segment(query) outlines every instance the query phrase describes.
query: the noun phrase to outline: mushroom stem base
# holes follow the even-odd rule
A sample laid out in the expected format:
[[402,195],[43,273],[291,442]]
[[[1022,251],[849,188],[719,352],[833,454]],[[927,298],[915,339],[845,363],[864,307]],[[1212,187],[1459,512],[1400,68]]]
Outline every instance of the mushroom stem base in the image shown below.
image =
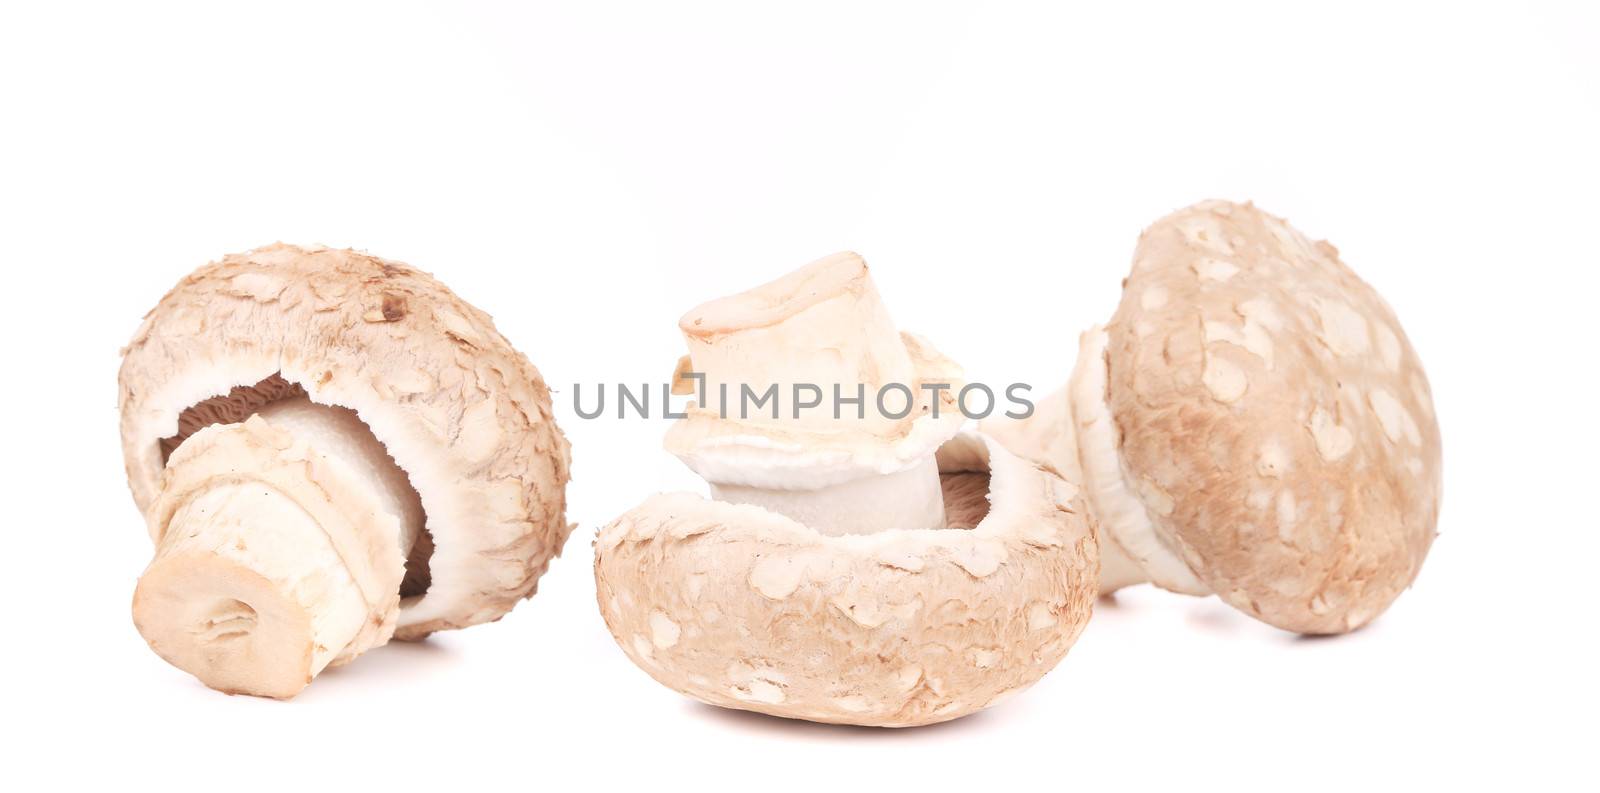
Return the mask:
[[149,513],[157,554],[139,581],[133,604],[134,623],[160,657],[222,692],[291,698],[322,670],[387,641],[394,631],[405,555],[420,531],[421,511],[405,478],[375,438],[350,411],[297,400],[276,409],[269,407],[243,423],[208,427],[185,440],[170,459],[162,497]]
[[361,592],[322,529],[303,509],[277,491],[251,483],[218,487],[200,495],[177,512],[154,559],[138,583],[133,606],[135,624],[157,654],[214,689],[283,699],[295,695],[361,631],[369,610]]

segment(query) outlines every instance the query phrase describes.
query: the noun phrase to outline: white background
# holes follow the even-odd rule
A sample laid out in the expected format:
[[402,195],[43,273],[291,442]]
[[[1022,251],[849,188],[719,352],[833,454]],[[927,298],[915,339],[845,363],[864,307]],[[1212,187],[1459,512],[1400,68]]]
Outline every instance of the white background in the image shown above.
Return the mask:
[[[807,3],[787,6],[393,4],[344,8],[37,4],[0,10],[0,263],[4,279],[6,461],[2,786],[15,790],[81,781],[137,787],[458,790],[627,785],[629,789],[834,789],[1377,788],[1444,781],[1595,786],[1596,330],[1600,29],[1594,6],[1331,4],[1319,10],[1213,4],[1106,8]],[[902,732],[828,727],[711,709],[654,684],[616,649],[594,607],[590,541],[596,528],[655,491],[698,485],[659,445],[663,422],[577,420],[571,383],[662,381],[683,349],[675,318],[701,300],[749,287],[840,248],[865,254],[900,326],[926,334],[979,380],[1053,386],[1067,378],[1078,330],[1110,315],[1139,229],[1168,211],[1209,196],[1251,200],[1335,245],[1395,306],[1432,377],[1447,452],[1442,532],[1414,588],[1371,628],[1337,639],[1303,640],[1251,621],[1218,603],[1138,589],[1107,603],[1059,669],[1009,704],[944,726]],[[429,270],[489,313],[550,381],[575,460],[569,515],[580,526],[532,599],[500,623],[375,651],[285,703],[217,695],[154,657],[131,625],[127,604],[151,549],[123,481],[116,425],[116,354],[150,306],[187,271],[213,258],[276,240],[360,247]]]

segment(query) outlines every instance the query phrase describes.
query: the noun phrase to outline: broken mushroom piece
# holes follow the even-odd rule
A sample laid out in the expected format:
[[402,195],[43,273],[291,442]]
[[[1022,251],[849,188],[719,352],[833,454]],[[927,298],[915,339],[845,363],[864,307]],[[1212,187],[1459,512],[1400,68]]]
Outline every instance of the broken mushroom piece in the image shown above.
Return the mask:
[[703,399],[667,432],[666,447],[709,483],[713,499],[763,506],[832,534],[868,532],[884,528],[929,528],[941,526],[944,515],[934,451],[961,429],[964,421],[954,396],[961,386],[962,370],[915,335],[897,332],[861,258],[853,253],[840,253],[820,260],[756,289],[703,304],[682,317],[679,326],[688,344],[692,371],[704,377],[696,386]]
[[495,331],[489,318],[416,269],[355,252],[279,244],[215,262],[188,276],[156,306],[127,349],[119,377],[123,445],[130,486],[157,549],[135,592],[135,625],[158,655],[219,691],[285,698],[295,695],[318,673],[388,641],[495,620],[528,594],[571,530],[563,517],[569,448],[551,416],[549,395],[538,372]]
[[[1105,556],[1129,558],[1146,579],[1168,590],[1197,595],[1216,594],[1235,608],[1286,630],[1320,635],[1354,630],[1378,616],[1413,582],[1434,537],[1441,492],[1440,435],[1421,362],[1386,302],[1346,266],[1327,242],[1311,242],[1284,221],[1248,205],[1214,201],[1184,209],[1157,222],[1141,236],[1120,305],[1109,325],[1085,333],[1067,397],[1056,401],[1056,410],[1004,431],[1022,454],[1065,466],[1063,450],[1075,448],[1086,499],[1101,528]],[[1106,592],[1131,582],[1121,576],[1101,583]],[[1069,405],[1072,422],[1059,422],[1061,405]]]
[[[710,704],[814,721],[879,726],[911,726],[949,720],[978,710],[1035,682],[1061,659],[1089,619],[1097,571],[1097,547],[1075,487],[975,434],[957,434],[964,419],[946,390],[919,388],[920,383],[960,384],[960,370],[914,336],[897,334],[859,256],[841,253],[747,293],[705,304],[681,322],[708,405],[693,404],[669,432],[666,446],[711,483],[712,499],[685,493],[656,495],[601,530],[596,541],[597,595],[607,625],[627,656],[664,685]],[[811,415],[790,409],[746,415],[737,396],[748,385],[758,394],[774,383],[782,396],[810,383],[828,395]],[[834,385],[847,400],[863,388],[867,405],[834,413]],[[904,396],[895,383],[918,397],[903,416]],[[900,401],[877,403],[877,392],[899,392]]]

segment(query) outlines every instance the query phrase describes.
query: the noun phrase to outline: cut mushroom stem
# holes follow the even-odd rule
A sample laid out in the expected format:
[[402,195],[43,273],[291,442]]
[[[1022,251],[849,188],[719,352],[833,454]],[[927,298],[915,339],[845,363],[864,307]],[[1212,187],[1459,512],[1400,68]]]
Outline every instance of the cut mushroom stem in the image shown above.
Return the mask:
[[133,611],[138,630],[163,658],[218,690],[283,698],[294,695],[329,664],[364,649],[374,637],[392,632],[404,559],[424,527],[419,495],[385,449],[352,410],[313,403],[304,397],[268,404],[244,423],[210,426],[187,439],[174,452],[153,519],[166,521],[162,540],[135,593]]
[[[854,253],[840,253],[819,260],[762,286],[700,305],[683,316],[679,325],[686,339],[695,371],[705,376],[706,407],[744,420],[795,427],[851,427],[880,430],[896,425],[904,416],[893,415],[903,404],[878,405],[877,388],[889,384],[915,385],[916,371],[905,345],[872,281],[866,263]],[[796,414],[791,410],[740,410],[742,390],[747,385],[757,396],[771,385],[778,385],[778,397],[788,400],[797,384],[814,386],[831,399],[835,385],[841,394],[854,399],[858,386],[864,387],[863,403],[834,412],[831,403]]]
[[[680,319],[694,372],[703,375],[700,409],[750,431],[739,442],[758,434],[773,448],[805,446],[796,433],[887,438],[902,434],[924,398],[916,364],[872,282],[866,263],[854,253],[837,253],[754,289],[700,305]],[[921,456],[898,460],[839,482],[837,460],[821,454],[788,468],[784,476],[768,478],[744,465],[697,467],[717,500],[757,505],[799,521],[826,534],[868,533],[894,528],[943,528],[945,516],[939,477],[933,454],[934,444]],[[777,405],[763,401],[769,392]]]
[[496,330],[491,319],[430,276],[408,265],[354,251],[276,244],[225,257],[188,274],[149,312],[125,351],[118,375],[120,435],[130,491],[157,553],[136,594],[134,612],[139,628],[157,653],[220,690],[289,697],[318,672],[397,638],[407,640],[494,621],[530,595],[575,526],[564,518],[570,449],[553,418],[549,391],[537,369]]

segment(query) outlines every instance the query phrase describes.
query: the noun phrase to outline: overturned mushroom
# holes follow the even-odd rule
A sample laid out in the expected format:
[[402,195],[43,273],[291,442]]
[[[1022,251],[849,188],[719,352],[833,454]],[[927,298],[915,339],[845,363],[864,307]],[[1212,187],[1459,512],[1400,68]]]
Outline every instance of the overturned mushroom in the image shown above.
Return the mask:
[[383,643],[497,619],[530,593],[571,529],[563,518],[568,446],[551,418],[549,395],[537,371],[496,332],[489,318],[416,269],[351,251],[278,245],[224,258],[189,275],[154,308],[126,351],[119,377],[122,439],[130,486],[157,551],[138,585],[132,606],[136,625],[158,655],[217,690],[282,698],[296,695],[317,673]]
[[1143,579],[1179,593],[1216,595],[1247,614],[1287,630],[1319,634],[1351,631],[1378,616],[1413,582],[1434,537],[1440,498],[1440,438],[1428,383],[1419,360],[1388,304],[1341,261],[1331,244],[1309,241],[1287,223],[1248,205],[1209,201],[1177,212],[1153,224],[1141,237],[1120,306],[1108,326],[1087,331],[1067,393],[1047,400],[1026,424],[992,428],[1015,451],[1081,477],[1089,507],[1099,521],[1108,572],[1103,592]]
[[[841,253],[764,286],[693,309],[681,322],[703,398],[668,433],[667,447],[711,484],[712,499],[684,493],[656,495],[599,531],[595,566],[599,604],[610,630],[628,656],[661,683],[707,703],[814,721],[906,727],[968,715],[1036,681],[1062,658],[1089,618],[1097,569],[1096,541],[1074,487],[979,436],[958,433],[964,420],[951,396],[961,372],[926,343],[896,331],[859,257]],[[794,404],[752,411],[743,393],[763,394],[774,384],[779,395],[808,394],[809,414]]]

